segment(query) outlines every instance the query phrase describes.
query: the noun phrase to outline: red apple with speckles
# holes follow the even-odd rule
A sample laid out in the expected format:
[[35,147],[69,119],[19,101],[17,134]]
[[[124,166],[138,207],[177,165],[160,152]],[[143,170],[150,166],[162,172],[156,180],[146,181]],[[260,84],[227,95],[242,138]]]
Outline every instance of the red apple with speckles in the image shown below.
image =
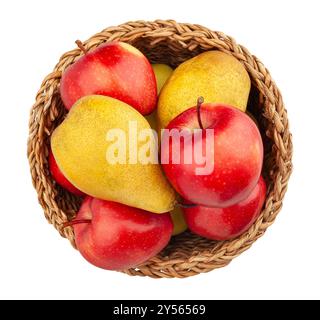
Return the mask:
[[[157,88],[155,76],[152,68],[147,58],[136,48],[126,43],[120,42],[111,42],[102,45],[91,51],[86,53],[77,61],[66,69],[61,78],[60,89],[61,97],[65,107],[69,110],[77,100],[84,96],[97,94],[109,96],[125,102],[137,110],[144,115],[150,114],[156,108],[157,94]],[[85,51],[82,45],[79,46]]]
[[103,269],[114,270],[122,270],[136,266],[144,262],[158,253],[167,245],[171,237],[173,228],[173,224],[169,213],[160,214],[156,214],[114,202],[101,200],[90,197],[86,197],[76,217],[76,219],[67,224],[74,227],[76,245],[83,257],[92,264]]
[[197,206],[189,208],[183,208],[184,216],[188,226],[191,231],[201,236],[214,240],[228,240],[236,237],[248,230],[258,217],[265,201],[266,193],[266,186],[263,178],[261,176],[256,186],[251,193],[248,198],[230,207],[222,208],[212,208],[200,206]]
[[[204,103],[199,98],[197,107],[193,107],[185,111],[170,122],[167,128],[171,135],[175,132],[181,133],[186,128],[192,130],[187,138],[174,139],[165,132],[162,137],[161,160],[165,174],[177,192],[184,198],[192,203],[210,207],[229,207],[247,198],[258,182],[262,167],[263,159],[263,146],[261,137],[257,127],[250,117],[241,111],[231,106],[218,104]],[[193,154],[191,161],[186,161],[185,154]],[[199,154],[203,155],[202,161],[197,160],[196,155],[199,159]],[[180,156],[180,163],[176,162],[177,156]],[[168,158],[164,160],[166,154]]]
[[52,151],[50,149],[49,154],[49,169],[52,176],[55,181],[61,186],[70,192],[78,196],[84,196],[84,193],[77,188],[68,180],[66,178],[59,168],[53,155]]

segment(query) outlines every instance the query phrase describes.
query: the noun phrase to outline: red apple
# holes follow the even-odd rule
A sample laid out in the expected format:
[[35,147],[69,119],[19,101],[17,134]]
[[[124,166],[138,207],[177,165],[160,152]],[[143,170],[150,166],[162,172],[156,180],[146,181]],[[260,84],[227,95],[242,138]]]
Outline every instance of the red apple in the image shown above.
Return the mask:
[[122,270],[136,266],[144,262],[158,253],[168,244],[173,230],[173,224],[169,213],[161,214],[155,214],[139,209],[114,202],[101,200],[94,198],[86,197],[75,219],[68,224],[74,226],[75,238],[77,247],[85,259],[94,265],[101,268],[111,270]]
[[183,208],[185,219],[190,230],[199,235],[214,240],[226,240],[234,238],[238,236],[250,228],[250,227],[256,220],[260,213],[266,197],[266,186],[263,178],[261,176],[258,183],[251,193],[248,198],[230,207],[222,208],[212,208],[201,206],[197,206],[189,208]]
[[[263,160],[263,146],[261,137],[258,129],[254,122],[243,112],[233,107],[219,104],[201,104],[200,100],[197,107],[192,107],[173,119],[168,126],[169,131],[162,135],[161,160],[163,168],[167,177],[177,192],[184,198],[193,203],[210,207],[229,207],[247,198],[257,183],[261,172]],[[174,139],[168,135],[173,133],[175,128],[179,134],[187,128],[192,130],[186,139],[182,138]],[[185,161],[184,153],[193,155],[191,161]],[[195,159],[200,153],[202,147],[203,162]],[[180,163],[173,159],[180,154]],[[202,172],[198,169],[207,168]],[[199,136],[194,129],[198,129]],[[166,154],[168,158],[166,162],[165,158]]]
[[84,96],[96,94],[109,96],[122,101],[132,106],[144,115],[150,114],[156,108],[157,94],[157,88],[155,76],[152,68],[147,58],[136,48],[126,43],[120,42],[110,42],[99,47],[87,53],[78,60],[72,65],[66,69],[61,78],[60,89],[61,97],[65,107],[69,110],[77,100]]
[[51,150],[49,152],[49,169],[52,176],[57,183],[64,188],[70,192],[78,196],[83,196],[84,194],[83,192],[78,189],[69,181],[66,178],[61,171],[58,166]]

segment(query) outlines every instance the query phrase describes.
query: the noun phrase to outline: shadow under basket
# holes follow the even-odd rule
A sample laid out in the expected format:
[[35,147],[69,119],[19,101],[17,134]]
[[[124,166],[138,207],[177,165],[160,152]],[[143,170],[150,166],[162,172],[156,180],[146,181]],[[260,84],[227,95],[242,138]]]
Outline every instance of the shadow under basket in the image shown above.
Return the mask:
[[[210,50],[219,50],[231,55],[240,61],[250,75],[252,86],[249,99],[248,109],[257,119],[263,139],[265,151],[263,174],[268,186],[266,201],[259,217],[252,227],[240,236],[230,241],[212,241],[187,232],[173,238],[168,246],[156,256],[138,267],[122,271],[130,275],[148,276],[155,278],[187,277],[225,266],[233,259],[249,248],[266,230],[274,221],[282,206],[292,168],[292,144],[287,115],[280,92],[264,65],[244,47],[236,43],[234,39],[219,32],[214,32],[202,26],[177,22],[158,20],[154,22],[136,21],[105,29],[84,42],[85,49],[91,50],[105,42],[116,40],[130,43],[142,51],[152,63],[165,63],[175,67],[184,61],[202,52]],[[77,48],[64,54],[52,72],[44,80],[38,93],[30,114],[28,148],[28,156],[33,184],[37,192],[39,201],[44,210],[45,217],[57,229],[61,236],[65,237],[75,246],[73,229],[69,227],[62,230],[61,225],[74,217],[81,204],[81,200],[60,187],[53,180],[48,169],[48,154],[51,134],[67,114],[59,95],[59,86],[62,73],[82,55],[81,50]]]

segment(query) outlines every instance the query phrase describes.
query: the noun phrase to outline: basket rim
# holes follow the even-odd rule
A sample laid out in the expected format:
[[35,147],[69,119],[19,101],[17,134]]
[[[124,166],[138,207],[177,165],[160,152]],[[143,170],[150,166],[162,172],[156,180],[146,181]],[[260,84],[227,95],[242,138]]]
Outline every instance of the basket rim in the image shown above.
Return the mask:
[[[181,251],[167,255],[160,254],[138,267],[122,271],[130,275],[148,276],[154,278],[168,278],[175,277],[184,278],[225,266],[236,257],[249,248],[273,223],[282,206],[282,201],[285,195],[292,170],[292,136],[290,132],[287,111],[284,106],[281,94],[270,74],[259,59],[252,55],[245,47],[238,45],[234,39],[220,32],[211,30],[198,24],[180,23],[173,20],[165,20],[145,21],[139,20],[107,28],[89,38],[82,43],[88,51],[107,41],[119,40],[130,43],[135,43],[141,39],[148,42],[149,46],[154,47],[165,42],[175,50],[184,50],[191,53],[196,51],[218,50],[232,55],[242,63],[248,72],[253,85],[259,93],[259,102],[263,107],[260,113],[267,124],[266,136],[272,141],[272,169],[268,173],[270,181],[264,208],[256,222],[249,230],[233,240],[217,242],[211,241],[212,249],[208,240],[202,239],[188,232],[175,238],[167,248],[171,249],[185,241],[185,248],[178,247]],[[59,93],[59,84],[61,76],[64,70],[82,56],[81,50],[77,48],[63,54],[52,72],[43,80],[30,113],[28,145],[28,157],[33,184],[37,192],[39,202],[43,208],[46,218],[59,232],[64,237],[68,238],[75,248],[74,236],[72,228],[61,229],[61,225],[76,211],[80,200],[65,191],[62,198],[60,187],[55,184],[48,171],[47,160],[49,147],[48,141],[53,128],[53,124],[64,116],[64,108],[56,98]],[[198,246],[194,249],[189,249],[195,241]]]

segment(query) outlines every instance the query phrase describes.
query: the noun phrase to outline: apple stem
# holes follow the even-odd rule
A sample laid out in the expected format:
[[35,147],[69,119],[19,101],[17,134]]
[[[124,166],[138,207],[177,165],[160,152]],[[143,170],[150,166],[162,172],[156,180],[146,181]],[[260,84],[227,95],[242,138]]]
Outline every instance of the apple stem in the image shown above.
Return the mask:
[[85,54],[89,51],[85,48],[83,43],[81,42],[83,41],[77,40],[75,42],[80,50]]
[[198,206],[197,204],[191,204],[177,203],[177,206],[183,208],[192,208]]
[[66,229],[64,228],[68,227],[79,224],[87,223],[91,223],[91,220],[87,219],[80,219],[78,220],[74,220],[64,223],[63,222],[62,229]]
[[202,103],[203,105],[204,99],[201,95],[197,100],[197,116],[199,125],[201,129],[204,129],[201,119],[201,113],[200,111]]

